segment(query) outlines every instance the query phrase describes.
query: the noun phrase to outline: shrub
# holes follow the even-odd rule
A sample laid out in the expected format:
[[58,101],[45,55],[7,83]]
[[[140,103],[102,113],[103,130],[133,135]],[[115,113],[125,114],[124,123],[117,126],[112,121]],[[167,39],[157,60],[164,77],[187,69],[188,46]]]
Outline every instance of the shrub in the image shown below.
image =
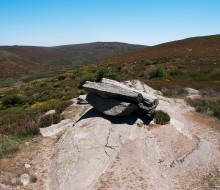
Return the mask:
[[67,76],[64,74],[62,74],[57,77],[57,78],[59,81],[64,80]]
[[33,110],[37,113],[44,113],[50,110],[54,109],[54,108],[57,104],[59,100],[55,99],[50,99],[52,100],[49,100],[41,102],[36,103],[31,106],[32,110]]
[[38,122],[37,124],[39,128],[49,127],[50,125],[59,123],[63,118],[63,117],[60,113],[56,113],[54,114],[50,114],[44,115],[40,117]]
[[156,78],[163,78],[164,74],[163,69],[161,68],[157,68],[153,70],[149,73],[149,79]]
[[7,95],[7,96],[3,98],[2,103],[3,106],[8,107],[18,104],[21,104],[22,100],[21,99],[18,95]]
[[117,73],[110,71],[106,68],[103,68],[99,70],[98,73],[96,81],[99,82],[103,79],[101,78],[106,78],[119,81],[120,79],[120,77]]
[[102,77],[114,80],[119,81],[120,79],[119,75],[115,74],[117,73],[110,72],[108,73],[107,73]]
[[66,108],[74,102],[71,101],[61,101],[63,102],[59,102],[55,108],[56,112],[58,113],[62,113],[65,109]]
[[176,76],[180,76],[184,74],[184,71],[182,69],[174,68],[173,69],[169,71],[169,75],[173,77]]
[[170,122],[170,118],[169,114],[161,110],[157,110],[155,113],[155,117],[154,117],[156,124],[164,125]]
[[19,151],[19,145],[20,143],[17,139],[11,138],[7,139],[1,139],[0,142],[0,159],[4,157],[3,156],[10,154],[12,154],[16,152],[18,149]]
[[26,120],[25,122],[25,120],[19,123],[19,128],[17,132],[18,135],[24,136],[35,135],[39,134],[39,132],[40,132],[38,127],[35,121],[33,120]]
[[96,81],[99,82],[103,79],[102,78],[106,76],[107,73],[108,75],[109,71],[107,68],[101,68],[98,72],[97,78]]
[[80,82],[78,86],[79,89],[82,89],[82,87],[86,82],[87,81],[92,81],[92,82],[96,81],[94,77],[92,75],[88,75],[84,77]]
[[195,99],[187,98],[186,101],[188,104],[194,107],[195,107],[196,111],[202,113],[216,117],[219,119],[220,119],[220,101],[218,100],[199,99]]

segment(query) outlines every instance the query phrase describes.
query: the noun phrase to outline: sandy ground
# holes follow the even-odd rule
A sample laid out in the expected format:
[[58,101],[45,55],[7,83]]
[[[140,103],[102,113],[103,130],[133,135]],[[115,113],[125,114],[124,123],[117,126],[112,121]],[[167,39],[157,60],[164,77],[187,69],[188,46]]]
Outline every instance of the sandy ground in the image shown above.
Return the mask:
[[[5,186],[0,187],[0,189],[9,190],[21,189],[26,190],[32,190],[45,189],[50,167],[51,159],[53,155],[53,150],[56,142],[56,138],[49,138],[37,137],[22,145],[21,149],[16,155],[12,155],[11,157],[0,160],[0,168],[1,174],[0,183],[5,184]],[[19,182],[20,174],[29,174],[33,180],[30,184],[25,187]],[[12,185],[11,179],[16,179],[16,184]],[[26,168],[24,164],[29,164],[31,168]]]

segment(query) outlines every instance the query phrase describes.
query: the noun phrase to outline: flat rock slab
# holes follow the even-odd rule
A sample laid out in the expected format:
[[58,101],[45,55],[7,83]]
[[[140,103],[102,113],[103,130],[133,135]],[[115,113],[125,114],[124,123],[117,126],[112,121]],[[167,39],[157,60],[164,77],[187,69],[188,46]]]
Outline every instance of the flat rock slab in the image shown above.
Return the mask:
[[132,89],[123,84],[116,81],[111,80],[107,79],[103,79],[101,83],[87,81],[83,86],[83,87],[87,92],[91,93],[96,94],[104,98],[110,98],[120,100],[124,102],[128,102],[133,103],[139,107],[139,109],[146,113],[146,115],[151,116],[154,112],[159,102],[158,101],[156,97],[150,94],[145,93],[140,91],[133,88]]
[[[219,133],[212,129],[213,124],[203,117],[193,113],[191,108],[182,100],[160,97],[160,104],[158,108],[169,113],[173,122],[163,126],[154,125],[146,126],[139,120],[131,124],[120,122],[125,117],[120,117],[119,121],[114,117],[110,120],[99,115],[98,111],[92,115],[86,113],[83,118],[78,121],[74,127],[69,128],[63,136],[59,140],[56,146],[52,160],[51,169],[49,177],[47,190],[89,190],[111,189],[118,190],[124,189],[147,190],[165,190],[188,189],[208,189],[200,186],[201,179],[211,171],[215,171],[219,166],[220,153],[219,150]],[[127,117],[132,118],[133,114]],[[73,110],[77,109],[74,106]]]
[[114,99],[109,99],[103,98],[100,96],[90,93],[87,95],[87,99],[86,99],[89,103],[91,105],[97,110],[105,114],[105,115],[114,116],[125,116],[129,115],[134,112],[138,110],[138,108],[135,104]]

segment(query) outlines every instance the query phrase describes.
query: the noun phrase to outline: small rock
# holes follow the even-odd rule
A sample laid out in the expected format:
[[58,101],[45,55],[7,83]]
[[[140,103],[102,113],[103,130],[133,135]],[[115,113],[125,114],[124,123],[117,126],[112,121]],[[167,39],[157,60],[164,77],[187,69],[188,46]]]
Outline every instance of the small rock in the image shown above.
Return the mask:
[[51,110],[47,112],[46,111],[45,115],[52,115],[56,113],[56,111],[55,110]]
[[86,99],[87,95],[80,95],[77,99],[77,104],[88,104],[88,101]]
[[8,187],[4,184],[1,184],[0,182],[0,189],[6,189]]
[[191,88],[184,88],[185,92],[186,90],[188,94],[191,95],[199,95],[199,91],[195,89]]
[[16,177],[15,179],[14,177],[11,181],[12,186],[13,185],[16,185],[17,181]]
[[29,184],[30,182],[30,176],[27,174],[22,174],[20,177],[20,179],[21,183],[25,186]]
[[25,168],[27,168],[27,169],[31,167],[31,165],[27,164],[25,164]]

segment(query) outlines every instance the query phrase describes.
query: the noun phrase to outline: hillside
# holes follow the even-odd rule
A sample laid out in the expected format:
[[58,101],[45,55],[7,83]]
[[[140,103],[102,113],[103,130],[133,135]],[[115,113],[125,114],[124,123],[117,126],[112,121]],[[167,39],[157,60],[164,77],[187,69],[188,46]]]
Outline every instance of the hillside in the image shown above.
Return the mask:
[[43,65],[49,65],[55,68],[78,66],[94,63],[103,59],[123,53],[143,48],[144,46],[113,42],[97,42],[95,43],[81,44],[50,47],[45,47],[23,46],[1,46],[0,49],[1,50],[13,53],[31,61],[33,61]]
[[[159,45],[138,50],[133,52],[122,54],[101,62],[99,66],[111,67],[111,69],[121,75],[121,79],[138,78],[148,83],[161,90],[162,87],[179,86],[192,86],[196,88],[207,89],[218,89],[220,92],[220,35],[215,35],[213,36],[197,37],[166,43]],[[210,86],[210,81],[213,84]]]
[[10,76],[27,73],[30,71],[39,70],[43,69],[44,67],[38,63],[25,59],[15,54],[8,52],[4,51],[0,51],[0,74],[1,78],[4,78]]

